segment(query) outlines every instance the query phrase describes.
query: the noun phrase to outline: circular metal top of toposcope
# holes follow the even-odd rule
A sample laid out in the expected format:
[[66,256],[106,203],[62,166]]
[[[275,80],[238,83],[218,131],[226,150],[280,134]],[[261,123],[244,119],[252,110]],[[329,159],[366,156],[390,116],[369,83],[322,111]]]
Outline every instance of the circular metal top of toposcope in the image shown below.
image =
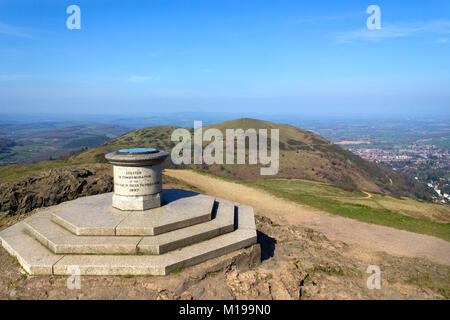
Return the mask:
[[132,148],[130,149],[121,149],[117,151],[120,154],[141,154],[154,153],[158,152],[158,150],[153,148]]
[[114,165],[125,166],[149,166],[158,164],[162,162],[169,154],[168,152],[151,148],[132,148],[128,149],[121,149],[117,151],[106,154],[105,157],[108,162]]

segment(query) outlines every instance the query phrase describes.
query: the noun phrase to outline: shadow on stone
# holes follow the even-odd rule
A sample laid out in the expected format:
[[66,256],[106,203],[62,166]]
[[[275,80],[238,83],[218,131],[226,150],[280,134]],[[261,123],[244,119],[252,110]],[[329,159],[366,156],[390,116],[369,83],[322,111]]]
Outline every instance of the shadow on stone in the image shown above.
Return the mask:
[[198,195],[199,193],[194,192],[181,189],[164,189],[163,192],[163,205],[183,198],[192,197]]
[[257,242],[260,244],[261,248],[261,261],[267,260],[268,259],[274,256],[274,253],[276,245],[276,239],[269,236],[259,231],[257,231]]
[[218,209],[219,203],[218,201],[214,201],[213,210],[212,208],[211,217],[212,220],[216,218]]
[[238,216],[239,218],[238,206],[234,206],[234,230],[237,230],[239,225],[239,221]]

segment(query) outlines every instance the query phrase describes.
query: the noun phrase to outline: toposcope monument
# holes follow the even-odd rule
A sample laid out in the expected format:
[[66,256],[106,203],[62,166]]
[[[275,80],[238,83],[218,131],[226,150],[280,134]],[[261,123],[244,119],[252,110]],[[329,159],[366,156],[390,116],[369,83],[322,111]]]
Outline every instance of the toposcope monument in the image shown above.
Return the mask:
[[257,239],[253,208],[245,205],[197,193],[174,189],[163,189],[162,180],[162,164],[168,153],[160,150],[139,148],[119,150],[106,155],[106,159],[114,166],[114,192],[99,195],[83,197],[54,206],[44,208],[28,218],[0,232],[1,245],[11,254],[16,257],[23,268],[30,274],[51,275],[71,275],[75,270],[82,275],[166,275],[174,270],[194,265],[255,244]]

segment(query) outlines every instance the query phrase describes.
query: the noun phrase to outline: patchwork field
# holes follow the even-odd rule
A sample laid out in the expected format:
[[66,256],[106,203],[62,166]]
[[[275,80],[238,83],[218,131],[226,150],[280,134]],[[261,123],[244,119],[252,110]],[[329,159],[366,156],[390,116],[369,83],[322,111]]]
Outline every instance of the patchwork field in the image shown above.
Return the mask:
[[7,124],[0,124],[0,166],[4,166],[11,163],[24,164],[34,163],[39,161],[66,158],[87,148],[94,147],[128,131],[128,129],[115,125],[93,124],[75,125],[71,125],[72,123],[63,123],[34,123],[17,125]]

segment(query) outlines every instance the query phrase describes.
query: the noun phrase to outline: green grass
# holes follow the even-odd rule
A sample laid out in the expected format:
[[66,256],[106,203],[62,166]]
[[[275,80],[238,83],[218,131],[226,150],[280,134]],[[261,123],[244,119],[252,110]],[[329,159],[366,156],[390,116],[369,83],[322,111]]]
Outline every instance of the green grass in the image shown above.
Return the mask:
[[7,286],[10,287],[16,287],[18,285],[20,281],[24,281],[27,280],[28,277],[27,274],[22,274],[15,280],[10,280],[7,282]]
[[56,149],[50,146],[31,144],[26,145],[20,145],[11,147],[9,151],[0,154],[0,165],[4,165],[10,163],[14,163],[19,162],[30,157],[32,157],[44,152],[54,150]]
[[[317,182],[297,179],[284,179],[262,180],[244,181],[232,178],[219,178],[262,189],[278,197],[283,198],[327,212],[338,215],[369,223],[392,227],[403,230],[434,236],[450,242],[450,223],[440,223],[412,217],[391,209],[379,208],[351,202],[368,196],[361,192],[343,189]],[[401,204],[404,200],[392,198],[392,201],[397,201]],[[208,175],[210,175],[198,169],[197,172]],[[428,202],[431,210],[435,205]],[[422,207],[428,203],[421,202]]]
[[264,181],[256,181],[246,182],[249,184],[263,189],[275,195],[331,213],[369,223],[387,226],[418,233],[431,235],[445,240],[450,241],[450,224],[446,223],[440,223],[411,217],[391,210],[379,208],[375,208],[365,205],[342,201],[328,198],[322,194],[313,195],[300,189],[292,188],[292,181],[288,180],[266,180]]
[[317,272],[321,272],[325,273],[329,275],[337,275],[341,276],[344,275],[342,269],[333,267],[334,266],[326,266],[321,265],[314,267],[314,269],[310,270],[310,273]]

